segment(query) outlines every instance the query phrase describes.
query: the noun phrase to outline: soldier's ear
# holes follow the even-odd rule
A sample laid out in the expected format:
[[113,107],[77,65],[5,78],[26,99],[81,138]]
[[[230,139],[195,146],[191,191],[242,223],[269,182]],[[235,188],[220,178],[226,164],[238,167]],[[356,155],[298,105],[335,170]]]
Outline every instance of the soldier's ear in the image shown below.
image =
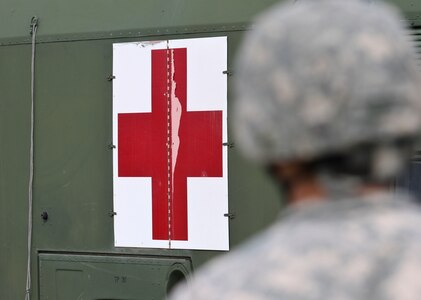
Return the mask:
[[271,164],[266,167],[267,172],[272,178],[276,180],[289,181],[293,180],[297,178],[301,178],[309,175],[309,171],[308,164],[298,161],[290,161],[286,162],[280,162],[275,164]]

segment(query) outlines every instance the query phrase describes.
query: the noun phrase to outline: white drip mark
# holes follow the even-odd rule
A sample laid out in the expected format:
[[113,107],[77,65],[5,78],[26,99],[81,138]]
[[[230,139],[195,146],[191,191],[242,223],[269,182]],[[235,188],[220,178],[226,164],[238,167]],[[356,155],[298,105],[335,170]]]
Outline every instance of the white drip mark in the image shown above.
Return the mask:
[[174,176],[177,159],[180,143],[179,131],[182,112],[182,107],[181,103],[179,99],[176,95],[176,88],[177,84],[175,80],[175,73],[174,54],[174,50],[171,50],[171,110],[171,136],[172,158],[172,167],[171,172],[172,182],[172,186],[174,186]]
[[[176,74],[174,59],[174,51],[172,48],[170,53],[171,63],[171,78],[170,76],[171,84],[171,90],[170,97],[171,105],[170,103],[171,111],[171,147],[171,172],[170,176],[171,180],[171,199],[174,199],[174,188],[175,168],[176,166],[180,143],[179,131],[182,111],[182,107],[181,103],[179,99],[176,95],[176,90],[177,84],[175,80],[175,72]],[[171,214],[172,212],[172,205],[171,207]]]

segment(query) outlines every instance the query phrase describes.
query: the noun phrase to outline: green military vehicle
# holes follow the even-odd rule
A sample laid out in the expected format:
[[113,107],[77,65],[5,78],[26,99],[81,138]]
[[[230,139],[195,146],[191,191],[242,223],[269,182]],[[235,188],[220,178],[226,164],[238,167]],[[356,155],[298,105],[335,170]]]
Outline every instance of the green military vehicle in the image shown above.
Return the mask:
[[[194,270],[213,257],[232,249],[247,237],[264,227],[276,217],[281,206],[277,192],[261,171],[241,158],[230,134],[230,108],[232,79],[236,77],[232,63],[243,34],[250,29],[252,17],[277,1],[271,0],[249,1],[195,1],[191,0],[157,1],[108,0],[102,1],[54,1],[2,0],[0,13],[0,168],[0,299],[76,299],[163,299],[176,283],[189,277]],[[411,35],[421,41],[421,3],[417,1],[394,0],[409,23]],[[410,170],[397,184],[417,191],[421,189],[415,180],[420,177],[418,165],[415,161]]]

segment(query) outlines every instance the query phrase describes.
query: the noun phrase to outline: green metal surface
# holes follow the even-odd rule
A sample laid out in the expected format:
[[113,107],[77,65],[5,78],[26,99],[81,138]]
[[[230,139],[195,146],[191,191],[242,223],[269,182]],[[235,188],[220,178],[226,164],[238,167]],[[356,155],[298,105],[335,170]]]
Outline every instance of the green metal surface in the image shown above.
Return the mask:
[[27,236],[27,207],[29,160],[30,88],[30,76],[28,69],[30,62],[30,46],[18,46],[14,47],[0,47],[0,89],[1,93],[0,104],[0,208],[2,214],[0,220],[0,299],[23,299],[25,284],[25,269]]
[[[47,0],[30,1],[26,0],[3,0],[0,6],[0,44],[30,42],[28,34],[29,24],[32,17],[37,15],[40,19],[40,41],[79,40],[83,39],[114,38],[124,36],[150,36],[166,34],[197,32],[237,30],[248,24],[257,13],[277,2],[273,0],[247,1],[231,0],[227,1],[221,0],[210,1],[198,0],[157,0],[145,0],[140,3],[134,0],[109,0],[73,1],[59,0],[55,1]],[[421,2],[413,0],[385,0],[400,8],[407,18],[418,24],[421,20]]]
[[[104,40],[38,44],[37,49],[35,147],[35,172],[33,258],[33,299],[38,299],[40,286],[55,284],[42,282],[37,275],[39,267],[37,259],[38,253],[46,251],[64,251],[68,253],[98,253],[105,255],[163,256],[188,257],[192,260],[193,266],[197,267],[218,253],[210,251],[195,251],[113,248],[113,220],[109,214],[112,210],[112,150],[108,147],[112,142],[112,95],[111,82],[106,79],[112,73],[112,43],[118,41],[129,41],[134,39]],[[23,299],[25,286],[26,256],[27,196],[29,153],[29,110],[30,106],[29,83],[30,45],[0,47],[1,65],[0,76],[8,79],[1,82],[2,94],[9,97],[1,100],[1,178],[1,203],[3,210],[11,212],[2,219],[3,225],[0,229],[0,235],[7,237],[1,250],[3,254],[13,253],[15,260],[5,259],[1,261],[1,273],[0,294],[7,299]],[[235,147],[229,150],[229,185],[230,211],[236,215],[230,226],[231,245],[234,246],[253,232],[262,228],[276,216],[279,206],[275,198],[273,189],[260,172],[243,161]],[[229,63],[231,63],[242,32],[227,33],[229,48]],[[63,275],[70,280],[81,280],[76,273],[67,273]],[[176,35],[177,38],[205,36],[206,34]],[[266,186],[267,192],[262,195],[257,187]],[[40,217],[43,212],[49,213],[47,222]],[[137,288],[137,292],[147,296],[149,292]],[[162,36],[155,39],[173,38],[176,36]],[[7,225],[14,222],[16,229]],[[15,271],[14,277],[7,275]],[[11,105],[15,111],[6,108]],[[162,269],[163,274],[169,271]],[[11,180],[14,173],[16,178]]]
[[47,0],[28,1],[24,0],[2,0],[0,12],[0,20],[4,22],[0,28],[0,39],[27,39],[29,22],[32,16],[36,15],[40,18],[42,29],[40,36],[82,35],[88,33],[116,32],[130,30],[139,30],[164,28],[210,26],[221,24],[232,24],[249,22],[251,16],[275,2],[274,0],[246,1],[232,0],[228,1],[220,0],[213,1],[197,0],[144,0],[140,2],[133,0],[107,0],[73,1],[59,0],[55,1]]
[[40,299],[59,300],[70,300],[81,299],[88,300],[107,299],[132,300],[161,299],[165,297],[166,287],[173,274],[180,274],[186,278],[191,270],[191,264],[190,259],[162,257],[135,257],[127,256],[83,255],[41,254],[39,258],[40,294]]
[[[192,263],[188,270],[196,268],[219,253],[212,251],[197,251],[113,248],[113,220],[109,213],[113,209],[112,172],[112,150],[108,147],[112,142],[112,83],[106,79],[112,72],[112,43],[119,42],[228,35],[228,67],[234,74],[228,78],[228,102],[232,101],[231,86],[235,71],[232,66],[235,53],[243,34],[253,15],[275,2],[274,0],[254,1],[195,1],[191,0],[159,1],[108,0],[102,1],[53,1],[3,0],[0,6],[0,132],[0,234],[0,299],[24,299],[26,266],[30,122],[30,73],[31,53],[29,27],[31,17],[36,15],[40,18],[39,41],[36,58],[35,151],[35,181],[32,262],[32,300],[49,299],[59,290],[61,299],[73,299],[78,291],[71,286],[88,285],[92,293],[108,291],[107,279],[98,274],[98,280],[88,281],[85,276],[98,264],[111,275],[128,273],[147,278],[166,278],[173,263],[186,260]],[[229,209],[236,217],[230,221],[230,239],[232,248],[255,232],[263,228],[277,216],[280,206],[279,195],[260,169],[244,161],[234,146],[229,152]],[[142,289],[140,284],[131,286],[127,293],[139,293],[139,299],[151,299],[154,294],[165,295],[166,286],[152,287],[151,281]],[[421,2],[394,0],[405,12],[407,17],[415,22],[421,9]],[[92,299],[133,299],[132,294],[90,294]],[[158,272],[144,269],[144,260],[153,264],[165,263]],[[48,212],[48,221],[41,218],[42,212]],[[232,111],[228,111],[228,124],[229,130]],[[229,134],[230,142],[235,142]]]

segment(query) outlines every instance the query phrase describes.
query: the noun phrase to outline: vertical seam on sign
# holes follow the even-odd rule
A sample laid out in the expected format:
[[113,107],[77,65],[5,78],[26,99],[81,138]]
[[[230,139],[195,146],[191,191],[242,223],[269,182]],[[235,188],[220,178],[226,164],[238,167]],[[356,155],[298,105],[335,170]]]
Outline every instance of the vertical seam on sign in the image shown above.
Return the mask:
[[171,89],[170,85],[171,69],[171,56],[170,58],[171,52],[169,46],[169,40],[167,40],[166,58],[167,84],[167,91],[166,89],[167,97],[167,170],[168,200],[168,238],[169,248],[171,248],[171,202],[172,180],[171,167],[172,169],[171,154]]

